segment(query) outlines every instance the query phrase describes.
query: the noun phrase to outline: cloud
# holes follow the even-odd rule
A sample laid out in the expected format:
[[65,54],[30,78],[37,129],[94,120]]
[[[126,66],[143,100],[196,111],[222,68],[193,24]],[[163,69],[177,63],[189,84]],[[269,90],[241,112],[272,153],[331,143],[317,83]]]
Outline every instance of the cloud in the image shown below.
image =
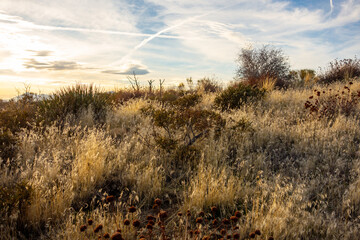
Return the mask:
[[35,55],[35,56],[44,57],[50,56],[52,52],[53,51],[41,50],[38,51],[34,50],[27,50],[36,54]]
[[71,61],[58,61],[44,62],[40,62],[34,59],[29,59],[22,65],[27,68],[33,68],[39,70],[72,70],[79,69],[82,67],[77,62]]
[[135,73],[137,75],[145,75],[149,73],[150,73],[146,66],[143,65],[138,63],[128,63],[123,65],[118,69],[105,70],[101,72],[103,73],[111,74],[124,75],[131,75]]

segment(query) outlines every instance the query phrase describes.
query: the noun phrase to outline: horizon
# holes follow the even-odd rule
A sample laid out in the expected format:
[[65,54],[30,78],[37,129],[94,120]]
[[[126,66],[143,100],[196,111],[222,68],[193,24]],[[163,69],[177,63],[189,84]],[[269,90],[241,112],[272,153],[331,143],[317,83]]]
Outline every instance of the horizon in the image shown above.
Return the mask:
[[235,61],[241,48],[256,47],[269,44],[282,49],[289,60],[292,69],[313,69],[324,68],[333,59],[353,58],[360,54],[360,0],[321,0],[317,1],[281,0],[231,0],[224,2],[198,0],[177,2],[166,0],[108,0],[99,2],[94,0],[67,1],[1,0],[0,5],[0,93],[0,99],[7,99],[17,96],[17,91],[23,89],[24,84],[31,86],[32,92],[48,94],[59,88],[77,83],[92,83],[107,90],[130,85],[126,77],[134,72],[145,85],[148,79],[166,79],[166,85],[175,85],[186,82],[186,78],[192,77],[195,81],[204,77],[214,78],[224,83],[231,81],[235,75],[237,65]]

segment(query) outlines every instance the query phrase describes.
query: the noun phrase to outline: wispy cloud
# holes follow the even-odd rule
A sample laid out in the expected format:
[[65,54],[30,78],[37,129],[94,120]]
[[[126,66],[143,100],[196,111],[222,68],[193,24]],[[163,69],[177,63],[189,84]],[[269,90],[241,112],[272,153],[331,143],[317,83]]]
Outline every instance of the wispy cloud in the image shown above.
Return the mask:
[[53,70],[57,71],[62,70],[71,70],[80,69],[81,67],[81,65],[76,62],[70,61],[60,61],[44,62],[40,62],[34,59],[28,59],[24,64],[25,67],[28,68],[32,68],[38,70]]

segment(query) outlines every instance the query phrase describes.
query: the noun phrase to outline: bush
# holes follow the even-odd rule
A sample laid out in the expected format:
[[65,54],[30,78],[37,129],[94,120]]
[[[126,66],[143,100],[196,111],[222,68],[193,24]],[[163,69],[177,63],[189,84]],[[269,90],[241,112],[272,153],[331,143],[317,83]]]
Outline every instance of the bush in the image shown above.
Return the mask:
[[213,79],[208,78],[205,78],[198,80],[197,85],[197,92],[208,93],[212,92],[210,93],[218,92],[221,90],[221,86]]
[[281,49],[277,49],[268,45],[258,49],[242,49],[238,57],[237,61],[239,65],[236,76],[237,78],[246,80],[249,84],[259,86],[263,80],[267,78],[276,79],[276,86],[283,87],[287,86],[290,80],[289,71],[290,67],[288,62]]
[[246,103],[253,101],[258,100],[264,97],[265,93],[265,89],[260,89],[254,86],[249,85],[241,83],[238,83],[234,85],[229,87],[225,90],[219,95],[215,98],[215,106],[219,107],[222,111],[239,108],[241,106]]
[[51,124],[52,122],[63,123],[66,118],[70,115],[77,117],[85,110],[90,108],[93,112],[94,118],[97,123],[102,123],[105,119],[106,115],[106,111],[111,103],[111,99],[106,95],[108,94],[102,92],[97,88],[92,85],[83,85],[77,84],[77,85],[65,88],[64,88],[50,96],[50,97],[39,102],[39,121],[43,121],[47,124]]
[[320,75],[319,82],[322,83],[328,84],[337,81],[342,81],[342,80],[351,78],[356,77],[360,77],[360,60],[355,57],[354,59],[347,59],[339,60],[335,59],[334,61],[330,62],[328,68],[324,73]]

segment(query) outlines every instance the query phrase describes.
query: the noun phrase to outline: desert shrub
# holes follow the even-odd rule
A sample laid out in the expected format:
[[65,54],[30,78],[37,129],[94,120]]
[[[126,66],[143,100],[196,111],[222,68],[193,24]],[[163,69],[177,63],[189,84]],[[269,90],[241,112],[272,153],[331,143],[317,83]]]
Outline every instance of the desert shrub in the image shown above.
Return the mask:
[[241,83],[237,83],[229,87],[222,92],[216,97],[214,102],[216,107],[217,106],[223,111],[231,109],[235,109],[238,108],[244,104],[261,99],[263,98],[265,94],[265,90],[246,84]]
[[360,75],[360,60],[355,57],[354,59],[344,59],[340,60],[336,59],[333,61],[329,63],[328,67],[319,77],[319,82],[327,84],[332,83],[336,81],[341,81],[345,79],[349,79],[355,77],[359,77]]
[[351,90],[352,82],[349,82],[350,87],[344,85],[343,89],[335,91],[331,89],[327,90],[320,91],[315,89],[313,94],[305,103],[305,109],[307,109],[311,115],[315,115],[319,118],[326,118],[331,119],[340,114],[347,116],[356,113],[356,108],[359,102],[360,98],[360,91],[355,92]]
[[5,128],[0,128],[0,159],[2,159],[2,161],[0,161],[0,165],[2,164],[9,159],[11,159],[15,157],[16,153],[16,138],[15,136],[9,129]]
[[71,115],[77,117],[85,110],[91,109],[93,113],[94,118],[97,123],[101,123],[105,120],[106,112],[110,105],[110,99],[105,93],[101,92],[98,88],[93,85],[83,85],[77,84],[77,85],[64,88],[58,91],[52,95],[47,99],[45,99],[39,102],[39,109],[38,107],[39,116],[38,121],[44,121],[47,125],[54,121],[59,123],[63,123],[68,116]]
[[237,62],[239,66],[237,70],[236,77],[245,80],[252,85],[259,85],[264,79],[269,78],[276,79],[276,86],[285,87],[289,82],[289,64],[287,59],[284,55],[282,50],[268,45],[258,49],[242,49],[238,57]]
[[211,93],[217,92],[221,90],[221,86],[219,84],[216,80],[205,77],[197,81],[197,89],[195,89],[199,92],[206,93]]
[[35,115],[37,103],[31,95],[22,97],[17,100],[12,100],[5,105],[3,109],[0,110],[0,127],[9,129],[13,133],[17,132],[23,128],[28,128],[30,123],[35,119]]
[[178,107],[182,109],[187,108],[193,107],[197,105],[200,101],[201,99],[201,95],[197,94],[190,94],[183,96],[178,98],[178,99],[173,102],[173,105]]

